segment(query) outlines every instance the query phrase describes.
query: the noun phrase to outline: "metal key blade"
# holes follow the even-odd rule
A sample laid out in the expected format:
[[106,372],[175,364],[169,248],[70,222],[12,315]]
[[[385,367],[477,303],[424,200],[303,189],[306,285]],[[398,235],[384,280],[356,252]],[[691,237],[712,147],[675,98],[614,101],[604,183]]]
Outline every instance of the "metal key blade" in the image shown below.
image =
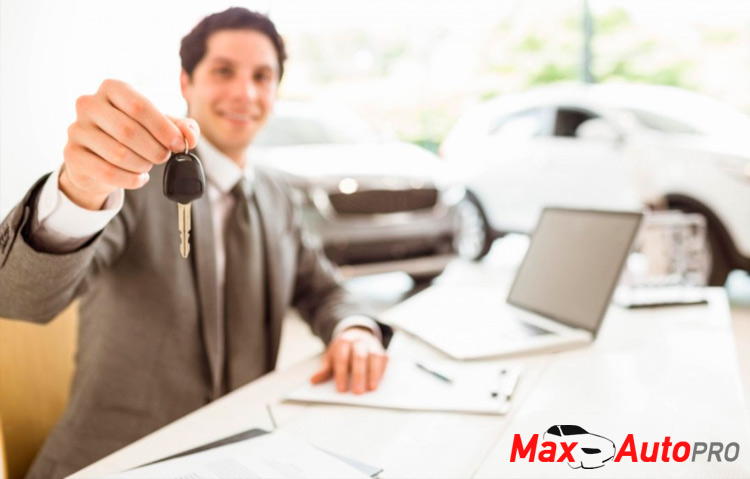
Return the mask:
[[187,258],[190,250],[189,241],[189,235],[191,228],[191,203],[186,204],[178,203],[178,226],[180,233],[180,251],[183,258]]

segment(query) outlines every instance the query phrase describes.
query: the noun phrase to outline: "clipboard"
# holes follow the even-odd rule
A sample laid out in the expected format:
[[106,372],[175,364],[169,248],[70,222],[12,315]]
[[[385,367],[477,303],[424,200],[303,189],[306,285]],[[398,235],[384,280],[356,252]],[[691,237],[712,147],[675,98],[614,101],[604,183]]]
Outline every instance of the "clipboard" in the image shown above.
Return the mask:
[[500,415],[506,414],[511,410],[513,390],[521,374],[522,366],[516,361],[463,362],[442,360],[417,361],[404,356],[389,360],[388,370],[377,389],[360,395],[339,393],[332,381],[317,385],[305,384],[285,395],[283,400],[306,403],[331,404],[402,410],[451,412]]

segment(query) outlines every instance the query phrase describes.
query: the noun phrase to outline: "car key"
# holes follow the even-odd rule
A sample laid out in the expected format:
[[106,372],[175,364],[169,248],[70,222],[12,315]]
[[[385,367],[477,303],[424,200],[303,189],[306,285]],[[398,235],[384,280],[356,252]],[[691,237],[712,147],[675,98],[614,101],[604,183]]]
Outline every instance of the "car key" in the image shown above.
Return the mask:
[[169,199],[178,203],[178,226],[180,234],[180,251],[183,258],[187,258],[189,253],[189,235],[191,228],[191,202],[202,197],[205,191],[205,174],[201,163],[197,156],[189,152],[187,139],[185,139],[186,148],[184,153],[172,154],[166,165],[163,178],[163,193]]

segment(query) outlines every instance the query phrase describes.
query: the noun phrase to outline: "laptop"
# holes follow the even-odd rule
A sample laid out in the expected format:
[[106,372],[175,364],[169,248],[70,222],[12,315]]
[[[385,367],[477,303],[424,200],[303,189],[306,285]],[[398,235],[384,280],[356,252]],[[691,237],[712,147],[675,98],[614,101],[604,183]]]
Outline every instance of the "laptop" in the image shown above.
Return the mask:
[[476,359],[507,356],[533,352],[549,352],[583,346],[592,342],[597,335],[640,225],[642,214],[636,212],[602,211],[559,208],[546,208],[542,213],[523,261],[517,272],[509,293],[495,285],[478,286],[435,285],[403,302],[384,315],[384,320],[418,337],[456,359]]

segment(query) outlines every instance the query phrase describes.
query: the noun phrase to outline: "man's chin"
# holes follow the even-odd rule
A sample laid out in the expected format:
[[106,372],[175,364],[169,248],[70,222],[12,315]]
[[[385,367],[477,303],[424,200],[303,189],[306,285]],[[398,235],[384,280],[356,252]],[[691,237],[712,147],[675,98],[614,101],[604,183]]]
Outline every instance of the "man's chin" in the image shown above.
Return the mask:
[[234,129],[224,132],[223,139],[224,142],[229,145],[235,145],[233,146],[243,145],[247,146],[252,140],[255,136],[257,129],[253,126],[252,128]]

